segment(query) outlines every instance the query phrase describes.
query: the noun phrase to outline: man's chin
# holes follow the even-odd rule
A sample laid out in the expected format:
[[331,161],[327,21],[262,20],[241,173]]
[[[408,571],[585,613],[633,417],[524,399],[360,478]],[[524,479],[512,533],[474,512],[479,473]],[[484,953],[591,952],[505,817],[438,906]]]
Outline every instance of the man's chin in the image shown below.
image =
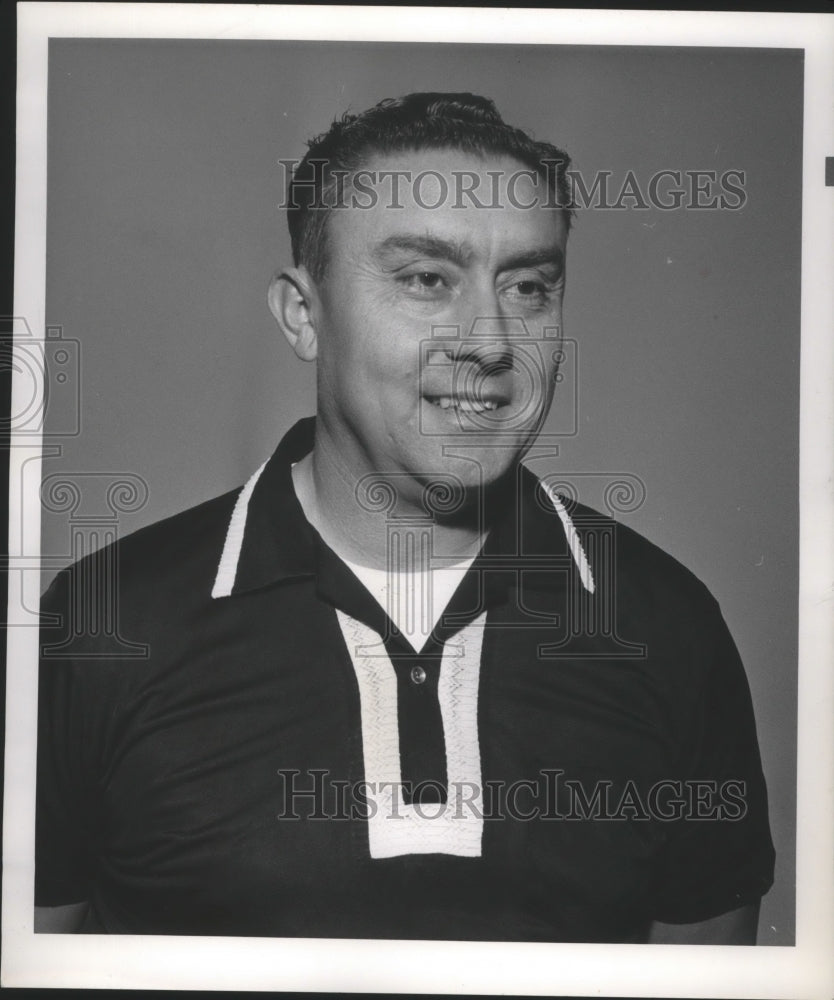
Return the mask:
[[535,435],[520,432],[516,434],[497,435],[475,434],[437,442],[432,461],[426,464],[427,475],[420,477],[427,482],[434,476],[439,479],[454,476],[470,489],[484,489],[502,480],[515,469],[528,450]]
[[412,516],[417,511],[430,515],[438,521],[465,519],[480,507],[482,495],[502,483],[510,481],[529,444],[529,436],[515,441],[508,436],[498,439],[477,438],[473,435],[469,440],[461,439],[423,438],[419,447],[408,453],[402,448],[397,461],[378,471],[364,475],[357,484],[357,495],[361,505],[369,509],[384,509],[392,517]]
[[421,499],[424,509],[439,521],[449,522],[469,519],[481,509],[483,494],[492,492],[512,479],[519,460],[518,452],[513,452],[512,460],[508,462],[505,455],[502,462],[491,462],[486,455],[479,456],[468,453],[463,457],[445,456],[444,461],[432,474],[421,477],[422,495]]

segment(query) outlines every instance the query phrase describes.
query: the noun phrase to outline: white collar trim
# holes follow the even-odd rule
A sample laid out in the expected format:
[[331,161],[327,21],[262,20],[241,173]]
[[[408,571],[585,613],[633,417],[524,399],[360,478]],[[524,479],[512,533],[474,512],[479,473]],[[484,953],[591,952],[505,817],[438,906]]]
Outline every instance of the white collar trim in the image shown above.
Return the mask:
[[582,584],[589,593],[595,593],[595,584],[590,565],[574,524],[562,500],[545,481],[540,481],[562,523],[571,553],[579,572]]
[[211,596],[215,598],[230,596],[234,587],[246,524],[249,503],[256,484],[266,465],[266,460],[244,485],[237,499],[233,513],[228,526],[225,542]]

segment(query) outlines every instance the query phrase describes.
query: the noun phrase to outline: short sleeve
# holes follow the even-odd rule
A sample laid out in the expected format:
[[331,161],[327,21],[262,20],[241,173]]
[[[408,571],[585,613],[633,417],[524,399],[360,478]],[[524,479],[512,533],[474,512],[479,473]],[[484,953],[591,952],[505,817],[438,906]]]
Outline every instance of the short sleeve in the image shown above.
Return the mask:
[[35,890],[35,906],[54,906],[84,901],[89,898],[89,887],[94,873],[95,857],[92,817],[93,806],[89,780],[84,774],[88,753],[84,744],[85,730],[84,706],[76,668],[71,660],[60,653],[70,634],[69,572],[61,572],[42,598],[41,612],[38,719]]
[[769,827],[767,791],[762,769],[750,691],[737,648],[716,604],[702,697],[694,706],[687,771],[683,779],[685,808],[681,816],[667,825],[665,842],[655,874],[651,919],[669,923],[695,923],[759,900],[773,884],[774,850]]

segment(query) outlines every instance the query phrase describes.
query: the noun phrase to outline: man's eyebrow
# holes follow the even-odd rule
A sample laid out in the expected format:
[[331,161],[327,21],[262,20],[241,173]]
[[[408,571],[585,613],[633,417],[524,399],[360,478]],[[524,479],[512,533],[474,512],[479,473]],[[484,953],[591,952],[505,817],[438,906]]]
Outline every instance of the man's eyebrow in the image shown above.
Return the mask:
[[[448,260],[460,266],[464,266],[469,263],[473,255],[473,249],[467,244],[432,235],[402,234],[393,234],[382,241],[372,250],[376,259],[383,259],[399,251],[434,259]],[[501,271],[519,268],[549,265],[561,271],[564,265],[564,252],[559,246],[552,246],[519,251],[510,255],[502,264]]]
[[501,271],[511,270],[517,268],[534,267],[544,265],[551,265],[561,271],[564,265],[564,253],[561,248],[554,246],[520,251],[512,255],[502,263]]
[[472,257],[472,249],[467,244],[431,235],[401,234],[394,234],[381,241],[373,250],[374,255],[378,260],[398,251],[410,253],[429,258],[447,260],[464,267]]

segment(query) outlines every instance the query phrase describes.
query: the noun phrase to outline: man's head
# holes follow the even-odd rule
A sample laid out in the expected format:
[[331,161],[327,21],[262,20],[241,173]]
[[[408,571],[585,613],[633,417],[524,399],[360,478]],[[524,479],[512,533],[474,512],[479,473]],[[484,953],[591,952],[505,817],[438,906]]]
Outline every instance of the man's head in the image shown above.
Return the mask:
[[[315,281],[323,278],[328,258],[327,223],[334,206],[344,202],[344,192],[350,188],[350,178],[376,156],[433,149],[455,149],[489,158],[499,156],[510,157],[534,171],[562,209],[568,229],[572,215],[570,194],[566,171],[571,161],[566,153],[550,143],[537,141],[503,121],[492,100],[469,93],[412,93],[399,99],[386,99],[360,114],[345,114],[327,130],[310,141],[307,153],[294,172],[288,190],[287,213],[294,263],[305,266]],[[465,189],[459,201],[484,200],[484,187],[467,197]]]
[[326,449],[341,478],[355,482],[370,473],[395,478],[397,493],[414,501],[428,485],[453,478],[470,497],[508,472],[531,445],[549,410],[559,358],[567,233],[570,221],[564,153],[504,124],[490,101],[470,95],[419,94],[383,104],[334,125],[328,134],[312,144],[304,169],[294,177],[289,213],[295,265],[275,278],[270,291],[271,310],[300,358],[317,361],[317,449]]

